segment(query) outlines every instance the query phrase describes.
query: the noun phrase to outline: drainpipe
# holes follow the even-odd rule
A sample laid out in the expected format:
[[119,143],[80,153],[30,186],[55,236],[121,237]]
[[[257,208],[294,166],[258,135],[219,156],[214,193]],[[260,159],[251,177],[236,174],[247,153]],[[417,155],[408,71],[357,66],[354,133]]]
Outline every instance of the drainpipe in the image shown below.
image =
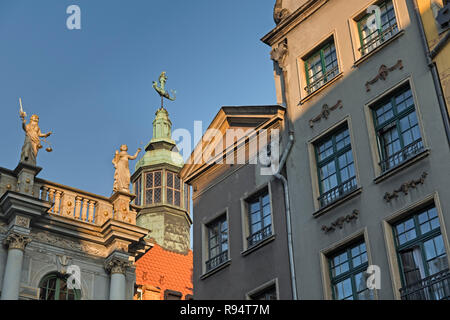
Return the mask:
[[288,246],[289,263],[290,267],[291,279],[292,290],[293,300],[298,300],[297,293],[297,288],[295,271],[293,253],[292,229],[291,222],[290,204],[288,182],[286,178],[280,173],[284,166],[286,162],[289,153],[294,143],[294,134],[291,130],[289,133],[289,141],[284,150],[277,172],[273,175],[283,183],[285,203],[286,219],[287,226]]
[[444,125],[448,143],[450,147],[450,119],[448,114],[445,100],[440,81],[438,72],[435,64],[433,61],[433,59],[439,52],[448,40],[450,32],[448,30],[446,35],[435,47],[432,53],[430,52],[426,38],[425,32],[417,2],[417,0],[413,0],[414,7],[422,42],[425,52],[427,63],[431,71],[432,76],[438,99],[440,109],[444,124]]

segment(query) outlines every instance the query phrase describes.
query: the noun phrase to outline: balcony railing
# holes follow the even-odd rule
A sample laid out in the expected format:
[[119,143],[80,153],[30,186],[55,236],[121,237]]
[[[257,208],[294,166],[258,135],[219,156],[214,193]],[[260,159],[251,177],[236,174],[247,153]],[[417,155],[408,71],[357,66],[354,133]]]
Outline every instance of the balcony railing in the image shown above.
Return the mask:
[[448,269],[442,271],[421,280],[400,290],[402,300],[450,300],[450,270]]
[[206,262],[206,270],[209,271],[216,268],[224,263],[228,261],[228,251],[225,251],[207,261]]
[[337,76],[339,71],[339,66],[337,65],[332,69],[331,69],[324,74],[319,78],[313,81],[308,85],[305,87],[305,91],[309,94],[310,94],[317,90],[331,80]]
[[395,153],[380,162],[380,165],[383,172],[387,171],[393,168],[414,156],[421,152],[424,148],[423,144],[422,139],[419,139],[414,142],[406,146],[398,152]]
[[338,200],[344,196],[355,190],[357,188],[357,184],[356,177],[354,177],[342,183],[338,186],[322,194],[318,199],[320,203],[320,207],[322,208]]
[[92,194],[85,193],[79,190],[55,184],[47,183],[41,186],[41,190],[40,199],[50,202],[52,205],[49,214],[63,217],[79,221],[98,225],[102,225],[107,219],[113,216],[113,206],[106,198]]
[[250,247],[266,239],[272,235],[272,227],[270,224],[262,229],[256,232],[247,238],[248,242],[248,246]]
[[378,33],[378,35],[377,36],[372,38],[362,45],[362,47],[358,50],[360,51],[362,56],[363,56],[369,53],[378,47],[383,43],[399,32],[399,30],[397,24],[394,24],[385,30],[381,33],[379,33],[379,30],[374,31],[371,35],[367,36],[369,37],[373,35],[374,33]]

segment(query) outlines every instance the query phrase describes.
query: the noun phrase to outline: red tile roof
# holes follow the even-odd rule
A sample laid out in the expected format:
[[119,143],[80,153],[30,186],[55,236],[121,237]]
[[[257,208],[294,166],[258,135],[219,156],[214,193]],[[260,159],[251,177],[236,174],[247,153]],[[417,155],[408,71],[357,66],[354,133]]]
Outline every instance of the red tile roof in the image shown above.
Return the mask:
[[193,254],[192,249],[185,255],[165,250],[160,246],[155,244],[153,248],[151,249],[136,262],[136,284],[160,288],[161,295],[161,299],[164,299],[164,291],[168,290],[181,292],[183,295],[182,299],[185,299],[185,295],[193,295],[193,285],[192,281],[193,265]]

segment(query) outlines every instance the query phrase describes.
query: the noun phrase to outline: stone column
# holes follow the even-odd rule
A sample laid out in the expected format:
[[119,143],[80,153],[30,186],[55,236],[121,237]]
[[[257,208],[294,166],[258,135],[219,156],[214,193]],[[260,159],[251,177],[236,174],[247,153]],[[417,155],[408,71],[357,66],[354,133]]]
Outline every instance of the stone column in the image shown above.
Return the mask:
[[17,233],[10,233],[4,241],[4,244],[8,246],[8,252],[6,266],[3,279],[2,292],[1,296],[1,300],[18,300],[19,296],[20,282],[21,275],[23,262],[23,258],[25,246],[31,241],[31,237]]
[[113,258],[108,260],[105,264],[105,268],[110,274],[110,295],[109,300],[125,300],[126,298],[125,294],[126,290],[126,284],[125,273],[126,269],[129,265],[129,262],[117,258]]

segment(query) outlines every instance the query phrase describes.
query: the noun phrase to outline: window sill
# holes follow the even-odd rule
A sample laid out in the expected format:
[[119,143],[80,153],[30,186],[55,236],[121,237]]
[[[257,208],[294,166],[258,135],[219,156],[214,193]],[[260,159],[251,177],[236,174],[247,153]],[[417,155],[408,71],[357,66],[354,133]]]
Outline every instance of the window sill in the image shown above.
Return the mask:
[[376,48],[370,52],[361,57],[357,60],[354,63],[353,68],[357,68],[358,67],[367,60],[392,42],[393,42],[403,35],[405,32],[403,28],[402,30],[398,31],[393,37],[387,40],[381,44]]
[[389,169],[389,170],[384,172],[380,175],[374,179],[374,183],[377,184],[385,180],[406,168],[421,160],[425,158],[430,154],[430,150],[428,149],[424,149],[424,150],[413,157],[405,161],[393,168]]
[[274,234],[269,237],[257,243],[250,247],[249,247],[241,253],[242,256],[246,256],[262,247],[275,240],[275,234]]
[[311,99],[318,94],[336,82],[343,77],[343,73],[342,71],[331,80],[326,83],[321,87],[315,91],[307,95],[307,96],[300,100],[299,104],[298,105],[300,106],[304,104],[306,102]]
[[338,199],[332,203],[320,209],[314,213],[313,214],[313,218],[317,218],[337,207],[343,203],[357,196],[362,193],[362,188],[360,187]]
[[231,259],[229,259],[229,260],[216,267],[215,268],[210,270],[204,274],[200,276],[200,280],[203,280],[220,271],[224,269],[230,265],[231,263]]

